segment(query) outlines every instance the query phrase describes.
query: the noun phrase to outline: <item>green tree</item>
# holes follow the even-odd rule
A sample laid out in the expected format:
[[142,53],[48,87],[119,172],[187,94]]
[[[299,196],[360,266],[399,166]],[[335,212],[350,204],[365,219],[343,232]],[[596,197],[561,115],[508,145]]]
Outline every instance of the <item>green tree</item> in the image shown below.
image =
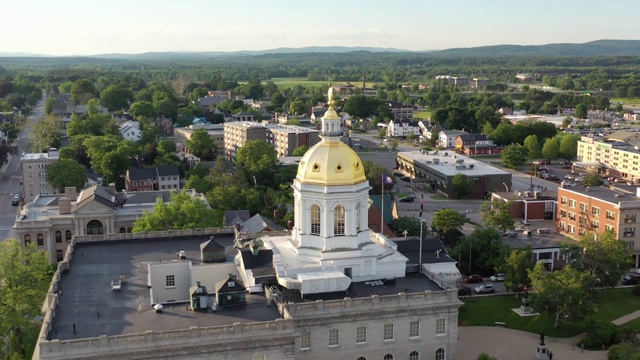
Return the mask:
[[575,112],[574,116],[580,119],[587,119],[588,111],[588,105],[585,103],[581,103],[577,105],[575,111]]
[[292,155],[295,156],[303,156],[309,149],[310,148],[306,145],[303,145],[293,150]]
[[196,129],[192,134],[189,140],[187,140],[186,144],[191,153],[198,157],[202,157],[206,150],[210,149],[214,154],[217,150],[214,140],[209,136],[208,132],[204,129]]
[[34,124],[30,134],[32,145],[32,151],[37,152],[45,151],[52,147],[59,148],[61,139],[60,130],[61,129],[60,118],[53,116],[45,116],[44,118]]
[[581,237],[579,243],[568,242],[561,244],[561,254],[568,256],[568,263],[578,271],[588,274],[598,281],[595,285],[614,287],[622,276],[632,264],[632,251],[626,242],[617,239],[615,233],[611,230],[607,230],[598,236],[592,233],[587,233]]
[[525,138],[523,146],[528,150],[528,159],[532,160],[533,159],[537,159],[541,157],[541,153],[540,144],[536,135],[530,135]]
[[24,246],[16,239],[7,239],[0,243],[0,300],[0,333],[3,337],[9,334],[16,339],[11,342],[16,345],[9,351],[20,356],[19,359],[28,357],[24,350],[25,341],[22,334],[26,331],[37,331],[40,325],[42,304],[45,298],[47,290],[51,280],[52,272],[47,253],[39,250],[32,244]]
[[578,142],[581,138],[577,135],[573,134],[567,134],[562,137],[560,142],[559,151],[559,157],[563,158],[567,160],[573,160],[577,155]]
[[529,272],[532,271],[536,263],[533,257],[533,253],[530,245],[527,245],[527,247],[518,249],[511,249],[508,256],[506,258],[503,266],[501,270],[505,275],[505,287],[515,292],[515,296],[518,297],[518,289],[520,285],[528,286],[532,283],[529,278]]
[[158,115],[156,109],[152,103],[147,101],[137,101],[132,104],[130,108],[130,112],[134,118],[138,118],[139,116],[143,116],[149,118],[154,118]]
[[603,184],[603,180],[597,175],[589,175],[584,177],[581,183],[581,185],[586,186],[584,187],[596,186],[600,186]]
[[46,99],[45,104],[45,114],[47,115],[51,115],[53,112],[53,105],[55,102],[55,98],[51,97],[50,97]]
[[640,351],[633,343],[629,342],[622,342],[622,343],[611,346],[608,351],[607,356],[607,360],[640,360]]
[[483,221],[487,226],[496,228],[502,231],[510,230],[515,228],[515,221],[510,212],[510,208],[513,203],[512,201],[505,202],[503,201],[489,201],[482,204],[480,211]]
[[[396,227],[401,234],[406,230],[407,232],[407,236],[420,236],[420,220],[415,218],[409,217],[400,217],[398,219]],[[422,229],[423,238],[427,235],[427,225],[423,220],[422,224],[423,228]]]
[[89,79],[84,78],[76,81],[73,84],[70,91],[72,100],[77,104],[85,104],[91,99],[96,97],[96,90],[94,85]]
[[478,355],[477,360],[496,360],[498,359],[485,353],[482,353]]
[[536,295],[533,299],[533,306],[540,311],[546,310],[555,316],[555,327],[559,327],[561,323],[568,323],[583,319],[587,316],[593,314],[595,310],[594,296],[592,288],[594,281],[593,276],[577,269],[569,265],[560,270],[549,273],[543,263],[539,262],[529,274],[533,286],[536,291]]
[[289,113],[292,114],[298,115],[305,114],[307,111],[307,107],[305,103],[301,100],[296,100],[292,102],[291,102],[289,106]]
[[66,187],[75,187],[78,192],[83,188],[87,179],[87,174],[85,166],[72,159],[61,159],[47,167],[47,180],[51,185],[53,187],[57,189],[62,193]]
[[453,230],[461,230],[466,221],[466,217],[456,210],[446,208],[436,211],[434,214],[432,224],[433,228],[441,235]]
[[526,148],[516,144],[512,144],[505,147],[501,154],[501,160],[507,167],[515,169],[526,162],[528,155],[528,151]]
[[190,176],[185,186],[185,189],[195,189],[196,192],[205,194],[208,193],[215,188],[215,181],[211,178],[207,176],[200,176],[196,175],[194,176]]
[[133,232],[141,232],[171,230],[185,229],[206,228],[215,226],[214,216],[213,212],[207,205],[207,203],[182,191],[172,193],[169,204],[163,202],[161,198],[158,198],[152,211],[144,211],[142,216],[135,221]]
[[115,111],[125,109],[127,109],[129,105],[129,102],[133,97],[131,90],[115,85],[111,85],[106,88],[100,92],[100,101],[101,105],[107,108],[111,111]]
[[174,141],[169,139],[161,139],[158,143],[157,149],[160,156],[168,155],[172,155],[175,154],[177,149]]
[[463,260],[471,259],[471,264],[467,261],[466,267],[468,267],[470,273],[490,274],[503,267],[508,247],[505,243],[502,236],[496,229],[479,226],[472,233],[465,237],[456,245],[452,251],[453,254],[459,254]]
[[573,121],[573,119],[571,115],[569,115],[564,118],[562,123],[562,127],[565,128],[569,127],[569,125],[571,125]]
[[453,190],[457,198],[463,198],[467,195],[471,193],[473,184],[467,177],[459,173],[453,177],[452,184]]
[[557,159],[559,152],[559,144],[557,140],[555,139],[547,139],[544,144],[542,150],[542,157],[547,160],[552,160]]
[[247,182],[257,185],[262,185],[271,187],[273,177],[271,176],[276,170],[278,166],[278,160],[276,152],[272,146],[261,140],[253,140],[245,142],[247,143],[236,152],[235,166],[245,174]]

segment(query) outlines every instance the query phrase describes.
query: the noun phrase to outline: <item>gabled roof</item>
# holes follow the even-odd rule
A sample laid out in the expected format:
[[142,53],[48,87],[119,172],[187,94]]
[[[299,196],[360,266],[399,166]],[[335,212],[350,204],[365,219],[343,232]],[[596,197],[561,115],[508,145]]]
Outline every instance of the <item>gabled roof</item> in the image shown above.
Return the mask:
[[111,194],[109,190],[99,185],[94,185],[80,192],[79,196],[76,203],[76,209],[77,209],[93,201],[95,201],[103,205],[108,207],[113,208],[115,204],[115,195]]
[[484,141],[488,140],[487,136],[482,134],[461,134],[456,137],[458,137],[463,141]]
[[158,176],[164,176],[179,175],[179,168],[175,165],[160,165],[162,166],[158,166],[155,168]]
[[242,224],[241,225],[251,217],[249,210],[231,210],[225,211],[224,218],[224,222],[225,226],[234,226],[238,223]]
[[272,250],[268,249],[264,249],[258,250],[257,256],[256,254],[255,256],[251,249],[247,248],[239,249],[239,250],[245,270],[252,270],[253,276],[264,276],[275,275],[275,270],[273,266],[273,254]]
[[133,194],[132,196],[128,197],[126,201],[126,205],[136,205],[151,204],[155,204],[157,199],[161,198],[164,203],[168,203],[171,198],[171,191],[144,191]]
[[247,112],[239,112],[235,114],[232,115],[235,117],[251,117],[255,116],[251,113]]
[[267,231],[282,231],[287,229],[277,224],[273,221],[265,217],[260,214],[257,214],[252,217],[244,222],[240,231],[250,233],[257,233]]
[[224,246],[223,246],[214,239],[211,239],[207,241],[201,244],[200,243],[200,247],[201,251],[209,251],[220,250],[220,249],[224,250]]
[[467,134],[467,132],[466,131],[456,130],[443,130],[439,133],[444,133],[444,135],[449,136],[455,136],[463,134]]
[[[217,282],[215,286],[217,294],[218,293],[243,292],[245,292],[246,288],[244,286],[239,280],[231,276],[226,279],[218,282]],[[233,284],[233,286],[229,286],[229,284]]]
[[146,180],[151,180],[156,176],[156,172],[155,169],[151,168],[129,168],[128,173],[128,178],[133,181]]

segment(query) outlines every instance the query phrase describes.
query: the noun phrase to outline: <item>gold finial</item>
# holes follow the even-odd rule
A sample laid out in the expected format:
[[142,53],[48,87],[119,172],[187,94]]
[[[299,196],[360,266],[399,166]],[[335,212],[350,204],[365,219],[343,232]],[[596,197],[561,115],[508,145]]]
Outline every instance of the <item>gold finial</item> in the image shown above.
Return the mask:
[[331,85],[328,90],[328,99],[329,109],[333,109],[333,106],[335,102],[333,99],[333,89]]

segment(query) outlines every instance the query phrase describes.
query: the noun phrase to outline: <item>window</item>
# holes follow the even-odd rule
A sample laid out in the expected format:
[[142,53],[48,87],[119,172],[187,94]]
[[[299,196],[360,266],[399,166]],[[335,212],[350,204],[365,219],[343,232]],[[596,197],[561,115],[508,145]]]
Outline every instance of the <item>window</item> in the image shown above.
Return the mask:
[[417,351],[414,351],[409,354],[409,360],[419,360],[419,355]]
[[592,215],[597,216],[601,215],[600,214],[600,209],[596,207],[592,207]]
[[166,282],[165,286],[168,287],[175,287],[175,275],[166,275]]
[[437,319],[436,324],[436,335],[444,335],[446,332],[446,319],[442,318],[444,319]]
[[120,227],[119,232],[120,233],[126,233],[126,228],[124,227]]
[[358,233],[361,229],[360,225],[361,219],[361,208],[360,203],[357,203],[356,206],[356,220],[355,218],[356,224],[356,230]]
[[561,197],[561,204],[566,205],[567,203],[567,198],[565,197]]
[[599,229],[599,221],[593,220],[591,222],[591,228],[595,230]]
[[367,330],[365,326],[359,326],[361,327],[357,327],[356,342],[359,343],[366,343],[367,339]]
[[567,212],[565,210],[561,210],[560,213],[560,217],[565,218],[567,216]]
[[394,336],[394,325],[392,324],[384,324],[383,339],[384,340],[393,340]]
[[71,241],[72,235],[71,231],[70,230],[66,230],[65,233],[65,239],[67,242]]
[[560,222],[560,229],[561,231],[565,231],[566,229],[566,223],[564,222]]
[[320,219],[320,209],[319,205],[315,204],[314,203],[311,207],[311,234],[316,235],[320,235],[321,220]]
[[606,224],[605,227],[606,230],[609,231],[614,231],[614,227],[611,225]]
[[614,212],[610,211],[606,211],[606,219],[611,220],[615,220],[615,216]]
[[575,221],[576,220],[576,216],[575,213],[573,213],[569,212],[569,220]]
[[24,235],[24,239],[25,245],[31,244],[31,236],[29,234],[25,234],[27,235]]
[[410,337],[419,337],[420,335],[420,329],[419,325],[420,325],[419,321],[413,321],[411,322],[410,323]]
[[635,236],[635,228],[624,228],[624,237],[631,237]]
[[356,360],[366,360],[366,358],[364,357],[360,357]]
[[63,251],[59,249],[57,250],[56,251],[56,261],[58,262],[63,261],[64,257],[63,255]]
[[253,355],[253,360],[266,360],[266,354],[264,353],[258,353]]
[[345,233],[345,210],[343,206],[341,205],[337,205],[334,211],[334,235],[344,235]]
[[585,203],[580,203],[580,211],[583,212],[587,212],[588,208],[588,205]]
[[62,241],[62,235],[61,231],[56,231],[55,234],[55,242],[57,243],[61,243]]
[[43,234],[39,233],[38,235],[37,233],[37,246],[44,246],[44,239]]
[[329,332],[329,346],[338,346],[339,344],[339,330],[337,329],[330,329]]
[[625,223],[635,223],[636,221],[636,214],[627,214],[625,217]]
[[394,359],[393,355],[389,354],[385,355],[383,359],[386,360],[392,360]]
[[576,200],[569,200],[569,207],[572,208],[576,208]]
[[435,358],[437,360],[445,360],[445,353],[444,349],[441,348],[437,350],[435,354],[436,355]]
[[311,341],[310,332],[301,332],[300,347],[302,349],[310,349],[311,347]]
[[630,249],[633,249],[631,250],[635,249],[635,243],[634,241],[630,241],[628,244]]

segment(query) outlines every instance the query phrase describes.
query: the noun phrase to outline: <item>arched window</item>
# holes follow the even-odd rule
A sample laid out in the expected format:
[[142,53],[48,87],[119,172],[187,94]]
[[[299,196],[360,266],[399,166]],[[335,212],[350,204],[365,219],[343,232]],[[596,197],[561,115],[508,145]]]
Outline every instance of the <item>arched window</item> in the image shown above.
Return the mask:
[[120,227],[119,232],[120,233],[126,233],[126,228],[124,227]]
[[128,233],[132,233],[133,232],[133,228],[132,227],[128,227],[127,230]]
[[441,348],[437,350],[435,354],[436,355],[435,358],[437,360],[445,360],[445,350]]
[[340,205],[337,205],[334,211],[334,235],[336,236],[345,234],[345,211],[344,206]]
[[38,233],[40,234],[37,234],[37,246],[44,246],[44,238],[42,233]]
[[383,359],[386,360],[392,360],[394,359],[393,355],[389,354],[385,355]]
[[361,221],[361,208],[360,203],[357,203],[356,206],[356,220],[355,218],[356,224],[356,230],[358,233],[361,229],[361,225],[360,227]]
[[366,360],[366,358],[364,357],[360,357],[356,360]]
[[311,234],[316,235],[320,235],[321,222],[320,215],[320,209],[319,205],[315,204],[314,203],[311,207]]
[[66,230],[65,233],[65,240],[68,242],[70,242],[72,237],[72,232],[70,230]]
[[104,234],[104,230],[103,225],[100,221],[96,220],[91,220],[87,225],[87,235],[100,235]]
[[56,231],[55,234],[55,242],[57,243],[61,243],[62,241],[62,235],[61,231]]
[[31,236],[29,234],[25,234],[24,237],[25,246],[26,245],[31,244]]
[[409,360],[419,360],[419,355],[417,351],[414,351],[409,354]]

